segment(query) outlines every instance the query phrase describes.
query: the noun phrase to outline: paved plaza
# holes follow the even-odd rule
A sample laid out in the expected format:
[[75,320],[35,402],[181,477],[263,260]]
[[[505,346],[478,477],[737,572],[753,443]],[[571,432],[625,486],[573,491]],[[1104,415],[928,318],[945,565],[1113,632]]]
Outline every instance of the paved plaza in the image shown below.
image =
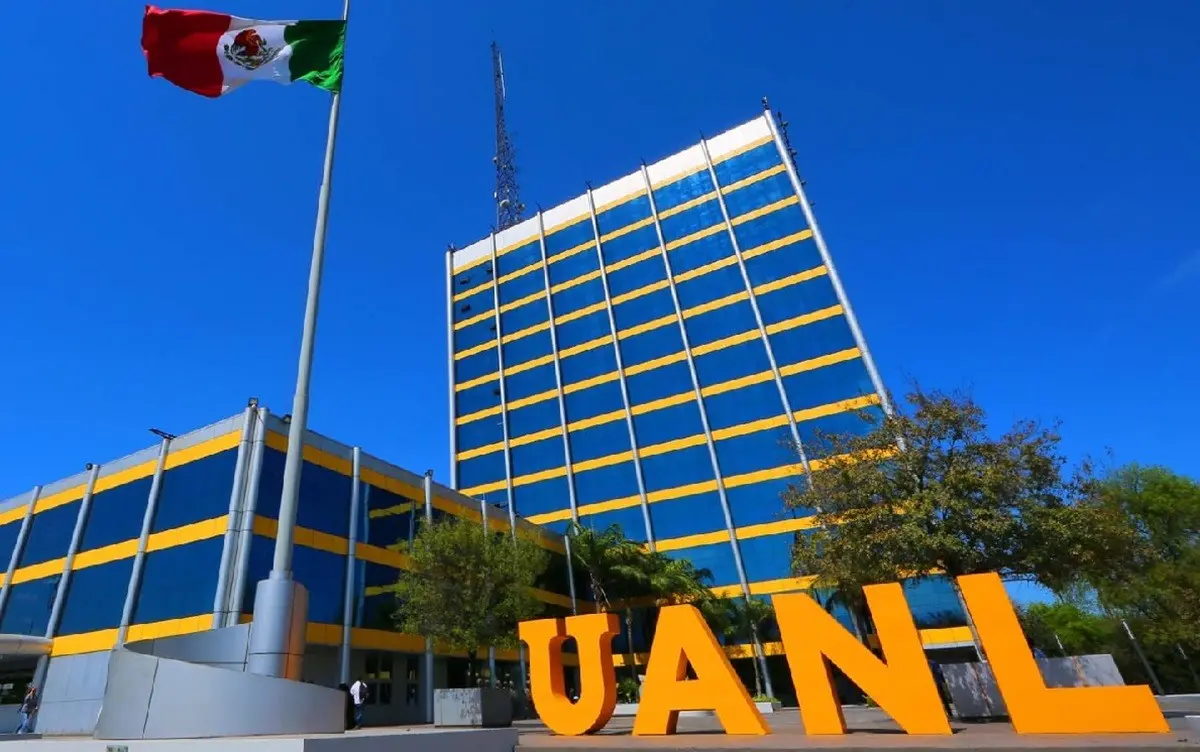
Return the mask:
[[774,734],[760,737],[726,736],[714,717],[685,717],[680,719],[675,737],[635,737],[631,735],[633,718],[615,718],[599,733],[590,737],[557,737],[536,721],[518,722],[521,749],[571,750],[626,749],[678,749],[749,750],[834,749],[843,751],[883,749],[1020,750],[1039,749],[1138,750],[1200,748],[1200,733],[1186,729],[1182,712],[1168,712],[1173,733],[1163,735],[1017,736],[1008,723],[977,723],[951,722],[955,734],[950,737],[911,736],[904,733],[881,710],[863,707],[847,707],[844,711],[849,734],[842,736],[807,737],[797,710],[786,710],[765,716]]

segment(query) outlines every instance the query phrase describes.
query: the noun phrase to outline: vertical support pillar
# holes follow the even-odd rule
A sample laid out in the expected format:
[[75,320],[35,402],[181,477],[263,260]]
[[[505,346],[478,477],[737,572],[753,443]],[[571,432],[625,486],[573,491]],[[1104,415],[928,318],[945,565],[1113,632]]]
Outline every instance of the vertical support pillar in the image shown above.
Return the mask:
[[360,515],[361,495],[361,448],[356,446],[352,450],[352,488],[351,493],[348,548],[345,569],[345,577],[342,633],[340,655],[340,682],[350,684],[351,668],[351,640],[356,587],[355,573],[357,560],[356,553]]
[[[457,412],[454,349],[454,330],[453,247],[446,254],[447,345],[450,429],[449,433],[450,451],[450,487],[458,490],[457,433]],[[493,284],[495,284],[495,268],[493,267]],[[498,378],[503,378],[501,373]]]
[[11,581],[20,559],[30,528],[35,507],[41,495],[42,485],[37,485],[30,493],[30,498],[26,508],[19,532],[12,551],[3,583],[0,593],[0,619],[2,619],[12,585]]
[[[669,290],[671,294],[691,380],[705,436],[712,469],[717,485],[718,495],[743,595],[748,600],[751,596],[748,580],[736,535],[734,523],[723,476],[720,468],[714,440],[709,421],[702,386],[699,380],[686,323],[683,318],[673,271],[648,170],[643,163],[641,170],[644,186],[647,194],[664,265]],[[767,694],[773,694],[764,654],[757,635],[753,635],[755,656],[766,679]]]
[[[63,571],[58,584],[44,637],[51,640],[56,634],[69,587],[73,563],[82,539],[88,517],[96,483],[100,472],[100,465],[88,463],[89,474],[84,493],[81,501],[68,551],[64,561]],[[40,692],[43,687],[49,656],[42,656],[38,662],[33,683]]]
[[770,110],[763,114],[770,130],[809,227],[823,263],[827,269],[829,279],[838,300],[843,309],[845,318],[861,354],[866,369],[886,414],[892,414],[893,408],[861,329],[852,308],[804,190],[793,160],[781,137],[779,129]]
[[[425,708],[425,723],[434,723],[434,675],[435,667],[434,644],[432,639],[427,637],[425,641],[425,658],[424,665],[425,669],[422,682],[426,699]],[[424,515],[426,524],[432,524],[433,518],[433,470],[427,470],[423,479],[424,505]],[[452,458],[452,468],[454,463]]]
[[503,331],[500,311],[499,286],[497,282],[497,249],[496,236],[494,232],[490,237],[491,249],[491,263],[493,279],[493,303],[495,315],[496,342],[498,377],[498,386],[500,394],[500,410],[507,500],[511,509],[513,505],[513,474],[508,422],[503,345]]
[[794,413],[791,406],[768,332],[764,323],[754,290],[733,225],[706,141],[702,138],[700,144],[709,175],[712,181],[727,234],[732,246],[759,332],[763,342],[779,395],[787,417],[788,426],[807,479],[811,477],[811,470],[805,449],[800,439]]
[[572,615],[578,615],[578,608],[575,581],[574,582],[571,542],[569,535],[564,535],[563,538],[566,555],[569,592],[571,603]]
[[[171,442],[171,438],[163,437],[161,441],[156,465],[149,492],[129,581],[115,645],[124,645],[140,590],[145,563],[147,544],[161,495],[161,486]],[[222,601],[218,600],[215,610],[213,626],[219,626],[218,619]],[[226,543],[228,548],[229,538],[227,534]],[[222,591],[218,586],[218,597]]]
[[556,388],[563,442],[566,475],[568,486],[568,500],[573,521],[578,522],[577,502],[574,475],[573,460],[569,441],[568,422],[566,410],[561,368],[561,362],[557,338],[554,309],[552,299],[549,265],[546,250],[546,240],[543,214],[539,210],[537,217],[540,249],[550,335]]
[[231,569],[236,557],[237,536],[241,510],[245,502],[246,472],[251,452],[255,407],[248,405],[243,414],[241,437],[238,446],[227,517],[227,524],[218,572],[218,580],[214,596],[213,617],[213,627],[219,627],[224,624],[228,611]]
[[[496,686],[496,658],[495,647],[490,645],[487,651],[487,656],[489,671],[489,687],[494,689]],[[485,537],[489,534],[488,523],[489,519],[488,510],[488,505],[486,501],[479,500],[482,527],[482,531]]]
[[635,432],[627,386],[613,304],[608,282],[600,234],[592,189],[589,184],[586,194],[595,243],[599,272],[604,294],[615,357],[633,462],[648,546],[651,551],[655,551],[655,538],[648,508],[648,502],[643,475],[639,447]]
[[269,411],[264,407],[258,407],[254,417],[255,421],[252,440],[244,502],[238,525],[239,540],[235,567],[233,573],[228,612],[223,625],[229,627],[239,625],[244,605],[244,598],[248,574],[260,482],[265,452],[266,421]]

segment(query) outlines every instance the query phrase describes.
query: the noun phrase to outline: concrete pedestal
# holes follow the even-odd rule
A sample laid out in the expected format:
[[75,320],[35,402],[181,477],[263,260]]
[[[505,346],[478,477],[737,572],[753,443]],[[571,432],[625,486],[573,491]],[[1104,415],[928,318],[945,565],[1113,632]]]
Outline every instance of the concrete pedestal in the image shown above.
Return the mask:
[[511,726],[513,719],[513,697],[506,689],[479,688],[477,689],[439,689],[434,691],[434,726],[439,727],[457,727],[498,728]]
[[273,572],[271,577],[257,584],[254,605],[254,615],[249,642],[247,669],[249,673],[301,681],[306,638],[308,594],[305,588],[294,580],[277,577]]

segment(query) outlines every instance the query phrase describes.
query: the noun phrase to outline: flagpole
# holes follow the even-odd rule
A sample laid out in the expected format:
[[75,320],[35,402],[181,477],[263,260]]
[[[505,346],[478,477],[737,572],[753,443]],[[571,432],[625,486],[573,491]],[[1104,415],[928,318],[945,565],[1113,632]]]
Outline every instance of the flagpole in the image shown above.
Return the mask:
[[[341,88],[332,95],[321,185],[319,196],[295,389],[289,429],[272,569],[267,580],[259,582],[255,595],[254,625],[251,632],[248,666],[249,672],[300,680],[305,650],[305,627],[307,619],[307,591],[292,579],[292,563],[310,395],[310,387],[332,182],[336,139],[340,112]],[[350,0],[344,0],[343,21],[348,21]]]

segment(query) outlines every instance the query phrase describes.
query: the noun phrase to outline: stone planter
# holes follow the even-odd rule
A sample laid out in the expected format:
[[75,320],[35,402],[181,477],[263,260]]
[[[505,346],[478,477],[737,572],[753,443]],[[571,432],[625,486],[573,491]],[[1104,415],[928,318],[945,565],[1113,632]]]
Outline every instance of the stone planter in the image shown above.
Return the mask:
[[768,702],[755,702],[755,705],[759,712],[764,714],[768,714],[780,711],[782,707],[781,703],[777,701],[772,701]]
[[513,702],[511,694],[505,689],[478,688],[474,689],[438,689],[434,691],[434,727],[465,727],[488,728],[508,727],[512,725],[513,717]]

